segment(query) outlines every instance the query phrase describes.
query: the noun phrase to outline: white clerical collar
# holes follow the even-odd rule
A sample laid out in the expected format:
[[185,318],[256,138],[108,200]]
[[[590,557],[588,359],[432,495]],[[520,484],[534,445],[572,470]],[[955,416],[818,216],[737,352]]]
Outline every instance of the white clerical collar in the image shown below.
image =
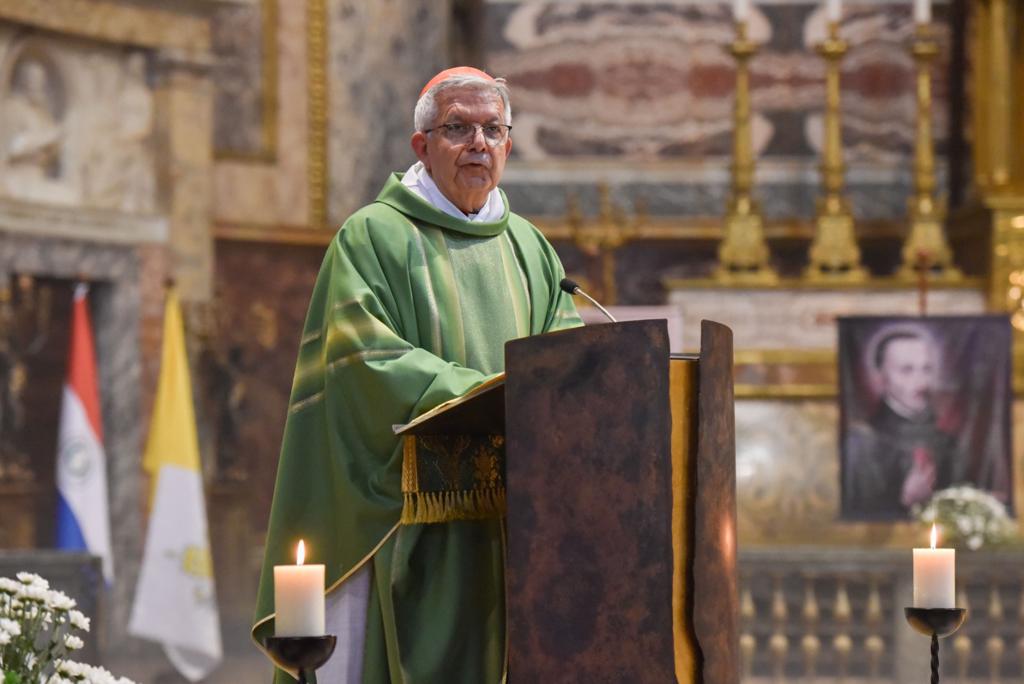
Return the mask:
[[472,222],[485,223],[492,223],[501,219],[505,211],[504,203],[500,193],[496,187],[489,193],[483,206],[478,213],[467,215],[452,203],[440,190],[423,164],[418,161],[409,168],[402,178],[401,182],[416,194],[441,211],[456,218]]

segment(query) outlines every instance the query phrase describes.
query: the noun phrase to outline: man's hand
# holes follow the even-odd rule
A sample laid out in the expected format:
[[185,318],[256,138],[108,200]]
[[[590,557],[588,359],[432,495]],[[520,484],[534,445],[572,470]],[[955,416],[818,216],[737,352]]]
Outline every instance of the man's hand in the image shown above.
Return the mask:
[[936,480],[936,469],[932,458],[928,450],[922,446],[914,447],[913,458],[913,465],[904,480],[901,492],[901,503],[908,509],[914,505],[925,501],[932,495]]

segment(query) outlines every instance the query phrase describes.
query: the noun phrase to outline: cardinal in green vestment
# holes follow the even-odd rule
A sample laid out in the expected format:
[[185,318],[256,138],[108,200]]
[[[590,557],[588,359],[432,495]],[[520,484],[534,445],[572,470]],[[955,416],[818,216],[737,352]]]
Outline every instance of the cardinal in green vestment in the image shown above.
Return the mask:
[[[300,344],[279,464],[253,631],[257,643],[274,634],[273,566],[294,563],[295,544],[303,538],[310,562],[326,565],[327,630],[340,636],[337,652],[319,674],[321,684],[496,684],[507,679],[505,627],[503,522],[499,519],[465,520],[432,524],[400,524],[402,448],[391,428],[466,392],[503,370],[505,341],[582,325],[572,301],[558,286],[564,271],[552,247],[535,226],[509,211],[507,198],[497,187],[511,144],[509,95],[505,83],[469,66],[442,71],[424,87],[416,107],[412,147],[420,161],[403,174],[392,174],[374,202],[351,215],[328,247],[312,296]],[[292,681],[279,668],[275,681]]]

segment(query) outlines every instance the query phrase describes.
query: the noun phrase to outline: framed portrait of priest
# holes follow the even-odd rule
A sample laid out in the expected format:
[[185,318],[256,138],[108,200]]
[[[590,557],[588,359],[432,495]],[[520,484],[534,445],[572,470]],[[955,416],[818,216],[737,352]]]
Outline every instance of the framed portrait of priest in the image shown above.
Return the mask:
[[993,494],[1012,512],[1011,404],[1011,327],[1006,316],[888,317],[848,317],[839,319],[838,360],[840,415],[841,495],[840,519],[854,521],[906,521],[937,492],[952,486],[969,485]]

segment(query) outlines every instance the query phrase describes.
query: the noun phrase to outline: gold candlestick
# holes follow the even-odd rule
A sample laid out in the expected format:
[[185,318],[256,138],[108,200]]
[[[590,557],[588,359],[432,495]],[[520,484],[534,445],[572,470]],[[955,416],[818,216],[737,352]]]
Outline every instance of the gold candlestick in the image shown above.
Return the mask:
[[757,45],[747,38],[745,20],[736,23],[737,37],[729,49],[737,64],[735,100],[732,178],[732,193],[728,204],[724,227],[724,238],[718,249],[719,263],[715,276],[719,280],[766,284],[776,283],[779,278],[770,264],[770,254],[764,235],[762,218],[756,202],[752,197],[755,164],[752,141],[749,72],[749,60],[757,51]]
[[816,49],[826,59],[826,101],[822,171],[825,194],[818,202],[815,233],[810,249],[810,262],[804,277],[811,280],[833,282],[864,281],[869,275],[860,263],[860,253],[854,233],[853,218],[846,200],[843,196],[844,170],[841,135],[839,66],[848,46],[839,36],[838,23],[833,21],[828,24],[828,36]]
[[932,128],[931,65],[938,52],[937,44],[932,38],[926,25],[918,25],[911,50],[916,64],[916,89],[917,107],[915,129],[914,191],[908,205],[911,224],[909,234],[902,250],[902,264],[897,276],[909,280],[916,279],[924,272],[933,280],[962,280],[962,273],[952,264],[952,255],[943,230],[945,210],[935,195],[936,185]]

